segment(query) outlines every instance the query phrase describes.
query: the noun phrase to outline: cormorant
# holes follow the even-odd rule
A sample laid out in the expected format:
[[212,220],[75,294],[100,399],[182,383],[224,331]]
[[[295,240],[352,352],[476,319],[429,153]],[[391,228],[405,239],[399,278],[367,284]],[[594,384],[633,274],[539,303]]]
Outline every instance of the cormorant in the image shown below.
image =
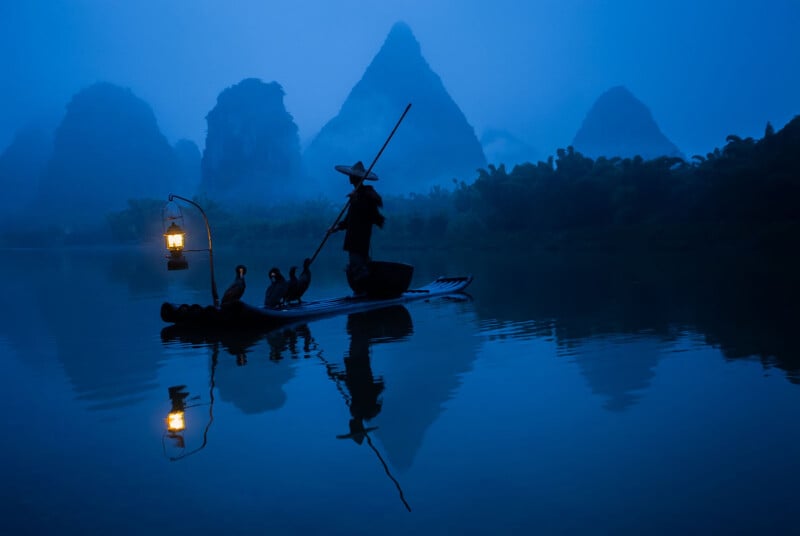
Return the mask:
[[246,266],[242,265],[236,265],[236,277],[234,281],[225,292],[222,298],[221,304],[224,305],[232,303],[240,300],[245,290],[246,286],[244,276],[247,271]]
[[295,301],[299,301],[299,281],[296,275],[297,266],[292,266],[289,270],[289,275],[287,291],[284,299],[287,304]]
[[265,297],[264,306],[270,308],[278,308],[284,300],[288,289],[288,283],[277,267],[272,267],[269,272],[269,276],[271,283],[265,293]]
[[300,299],[309,287],[311,280],[311,274],[310,270],[311,258],[305,258],[303,262],[303,270],[300,275],[298,279],[298,283],[297,302],[302,301]]

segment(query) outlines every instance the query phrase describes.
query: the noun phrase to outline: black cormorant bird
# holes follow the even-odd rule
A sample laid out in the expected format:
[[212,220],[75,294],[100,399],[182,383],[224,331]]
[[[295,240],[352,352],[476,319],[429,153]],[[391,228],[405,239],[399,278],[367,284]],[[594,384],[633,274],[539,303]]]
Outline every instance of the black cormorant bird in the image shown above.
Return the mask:
[[233,283],[226,290],[222,298],[221,304],[224,305],[232,303],[240,300],[245,290],[246,286],[244,276],[247,271],[246,266],[242,265],[238,265],[236,268],[236,277]]
[[287,291],[284,299],[287,304],[295,301],[299,301],[299,281],[296,275],[297,266],[292,266],[289,271],[289,275]]
[[310,270],[311,258],[305,258],[303,262],[303,270],[300,275],[298,279],[298,283],[297,302],[301,301],[300,299],[309,287],[311,280],[311,274]]
[[288,289],[288,282],[277,267],[272,267],[269,272],[269,276],[271,283],[265,293],[265,297],[264,306],[270,308],[278,308],[284,300]]

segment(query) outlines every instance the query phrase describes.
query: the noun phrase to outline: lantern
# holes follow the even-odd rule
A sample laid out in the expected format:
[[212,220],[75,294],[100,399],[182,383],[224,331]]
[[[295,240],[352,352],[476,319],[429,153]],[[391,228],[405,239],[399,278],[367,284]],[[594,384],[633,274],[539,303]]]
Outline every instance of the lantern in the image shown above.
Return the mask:
[[168,270],[182,270],[188,268],[188,262],[183,254],[185,246],[185,233],[183,229],[177,222],[178,220],[183,221],[183,217],[180,209],[175,202],[170,201],[165,207],[163,211],[163,223],[166,225],[168,221],[169,224],[164,232],[165,244],[169,253],[167,266]]
[[166,247],[169,253],[167,266],[168,270],[182,270],[188,268],[188,262],[184,256],[184,251],[205,251],[197,249],[185,250],[185,233],[178,221],[183,225],[183,215],[180,208],[175,200],[180,200],[193,206],[198,209],[202,216],[205,224],[208,240],[208,247],[209,261],[212,299],[214,307],[219,307],[219,298],[215,282],[211,230],[205,211],[195,202],[190,199],[170,193],[168,202],[162,210],[162,222],[165,230],[164,235]]

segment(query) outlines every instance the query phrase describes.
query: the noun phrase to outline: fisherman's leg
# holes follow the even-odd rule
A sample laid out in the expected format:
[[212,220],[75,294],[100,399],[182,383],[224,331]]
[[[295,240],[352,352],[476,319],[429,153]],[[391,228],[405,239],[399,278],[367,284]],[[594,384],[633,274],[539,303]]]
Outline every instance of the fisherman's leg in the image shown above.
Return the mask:
[[355,281],[361,280],[369,275],[368,262],[369,264],[369,257],[360,253],[350,252],[349,255],[349,259],[348,272],[351,278]]

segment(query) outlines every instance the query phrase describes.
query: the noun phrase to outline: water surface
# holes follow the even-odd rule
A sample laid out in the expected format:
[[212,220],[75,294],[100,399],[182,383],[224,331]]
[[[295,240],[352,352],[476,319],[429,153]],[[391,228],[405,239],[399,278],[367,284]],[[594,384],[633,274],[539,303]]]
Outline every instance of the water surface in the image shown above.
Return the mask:
[[[3,533],[162,534],[370,534],[603,533],[624,534],[793,533],[799,470],[796,408],[800,406],[797,341],[790,328],[797,290],[787,269],[761,262],[736,266],[710,257],[700,263],[658,259],[642,263],[593,254],[569,258],[556,254],[533,254],[500,260],[497,254],[436,255],[422,252],[394,253],[416,265],[414,284],[422,285],[437,275],[475,274],[469,299],[432,299],[374,312],[333,317],[266,333],[187,332],[168,328],[157,315],[162,301],[210,303],[208,259],[197,253],[186,272],[166,272],[160,250],[120,249],[4,251],[1,271],[4,319],[0,327],[0,359],[6,371],[0,382],[6,427],[2,443]],[[268,267],[301,261],[303,254],[262,252],[246,255],[222,251],[215,256],[219,293],[232,281],[236,263],[248,264],[247,302],[262,302]],[[321,254],[308,299],[346,294],[340,250]],[[167,432],[171,388],[184,395],[186,430]]]

